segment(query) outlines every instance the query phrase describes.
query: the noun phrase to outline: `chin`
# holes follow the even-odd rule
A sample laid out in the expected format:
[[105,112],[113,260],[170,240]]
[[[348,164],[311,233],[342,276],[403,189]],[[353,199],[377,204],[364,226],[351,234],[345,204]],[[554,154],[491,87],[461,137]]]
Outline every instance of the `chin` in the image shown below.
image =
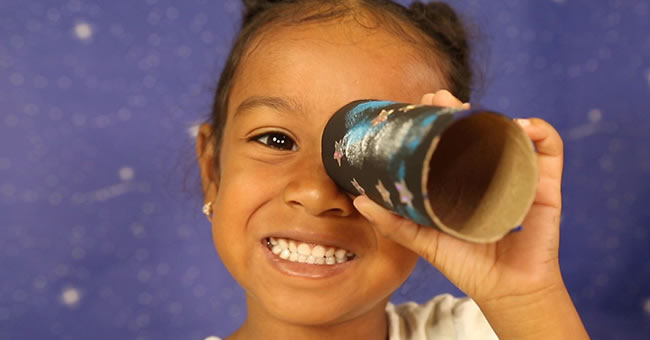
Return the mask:
[[350,321],[366,314],[374,309],[379,309],[383,312],[390,296],[376,299],[376,303],[368,303],[368,298],[365,299],[361,296],[352,297],[348,294],[336,294],[334,289],[327,294],[315,296],[312,292],[302,294],[294,290],[284,297],[279,297],[284,294],[275,294],[271,297],[267,296],[263,305],[264,311],[274,318],[292,324],[305,326],[322,327],[332,326]]

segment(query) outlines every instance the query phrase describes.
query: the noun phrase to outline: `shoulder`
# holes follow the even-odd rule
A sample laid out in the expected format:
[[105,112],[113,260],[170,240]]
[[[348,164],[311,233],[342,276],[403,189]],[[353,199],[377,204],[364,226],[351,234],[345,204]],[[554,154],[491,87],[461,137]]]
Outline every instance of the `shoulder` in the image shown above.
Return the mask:
[[488,339],[498,339],[491,327],[474,301],[469,298],[456,298],[448,294],[444,294],[435,297],[424,304],[409,302],[396,306],[390,303],[385,307],[388,319],[390,340],[450,339],[459,340]]

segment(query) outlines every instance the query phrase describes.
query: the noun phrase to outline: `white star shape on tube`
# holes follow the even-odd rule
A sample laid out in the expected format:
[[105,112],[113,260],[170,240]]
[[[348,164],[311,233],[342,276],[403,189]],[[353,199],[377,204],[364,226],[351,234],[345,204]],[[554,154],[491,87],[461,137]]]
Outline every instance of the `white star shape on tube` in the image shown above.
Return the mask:
[[404,179],[403,179],[398,182],[394,183],[397,190],[399,194],[400,200],[400,202],[412,208],[413,208],[412,202],[413,198],[414,198],[412,194],[409,190],[406,184]]
[[355,188],[361,195],[365,195],[365,189],[359,184],[355,178],[353,178],[351,182],[352,184]]
[[339,168],[341,165],[341,161],[344,156],[343,151],[343,142],[342,140],[340,141],[335,141],[335,150],[333,156],[333,158],[337,161]]
[[380,194],[384,202],[388,204],[390,207],[394,207],[390,197],[390,192],[386,189],[381,180],[378,180],[378,184],[375,187]]

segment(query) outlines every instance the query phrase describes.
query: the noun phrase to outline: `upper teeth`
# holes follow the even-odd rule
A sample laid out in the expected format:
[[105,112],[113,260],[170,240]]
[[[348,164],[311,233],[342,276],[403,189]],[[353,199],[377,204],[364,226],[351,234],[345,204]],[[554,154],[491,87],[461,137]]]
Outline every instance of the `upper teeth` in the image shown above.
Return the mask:
[[321,264],[332,265],[345,262],[353,258],[354,254],[344,249],[317,245],[310,246],[309,244],[288,239],[271,237],[267,240],[267,244],[273,253],[277,255],[283,259],[295,262],[313,264]]

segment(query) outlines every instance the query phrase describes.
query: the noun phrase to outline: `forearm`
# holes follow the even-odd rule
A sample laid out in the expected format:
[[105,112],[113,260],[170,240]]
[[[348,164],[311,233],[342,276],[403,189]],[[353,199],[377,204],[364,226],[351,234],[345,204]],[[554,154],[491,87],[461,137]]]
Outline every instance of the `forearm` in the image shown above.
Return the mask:
[[536,296],[514,297],[503,298],[498,301],[487,302],[479,305],[487,319],[501,340],[518,339],[549,339],[560,340],[565,339],[575,340],[590,339],[585,329],[581,319],[565,287],[560,287],[536,294]]

